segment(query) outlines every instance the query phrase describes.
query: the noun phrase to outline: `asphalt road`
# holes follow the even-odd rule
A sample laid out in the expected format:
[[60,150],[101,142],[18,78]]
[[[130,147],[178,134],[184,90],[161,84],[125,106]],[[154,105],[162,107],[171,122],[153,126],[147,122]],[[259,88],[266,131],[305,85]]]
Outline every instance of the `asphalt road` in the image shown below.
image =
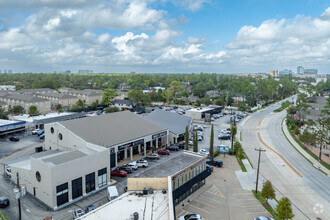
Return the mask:
[[[286,110],[279,113],[272,113],[276,108],[280,107],[280,103],[263,110],[255,113],[238,127],[242,134],[242,141],[243,147],[251,162],[253,167],[257,167],[258,153],[255,149],[260,147],[267,150],[261,157],[260,172],[266,179],[270,179],[275,187],[278,189],[277,195],[287,197],[295,204],[294,211],[297,219],[314,219],[321,216],[321,219],[330,219],[329,203],[330,199],[330,178],[316,169],[302,156],[294,148],[286,139],[281,129],[281,123],[286,114]],[[262,144],[258,136],[258,131],[262,140],[270,147],[279,154],[276,154]],[[283,155],[284,160],[278,155]],[[301,178],[298,174],[302,174]]]

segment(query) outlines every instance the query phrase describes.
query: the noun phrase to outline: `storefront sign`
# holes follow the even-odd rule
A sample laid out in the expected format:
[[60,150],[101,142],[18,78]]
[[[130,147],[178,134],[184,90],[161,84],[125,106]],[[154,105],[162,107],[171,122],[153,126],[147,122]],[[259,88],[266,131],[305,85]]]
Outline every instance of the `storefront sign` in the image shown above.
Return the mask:
[[136,146],[140,144],[143,144],[144,143],[144,139],[142,139],[132,142],[122,145],[118,146],[118,151],[131,147]]
[[167,131],[163,131],[165,132],[162,132],[152,135],[152,139],[155,139],[160,137],[165,136],[167,135]]

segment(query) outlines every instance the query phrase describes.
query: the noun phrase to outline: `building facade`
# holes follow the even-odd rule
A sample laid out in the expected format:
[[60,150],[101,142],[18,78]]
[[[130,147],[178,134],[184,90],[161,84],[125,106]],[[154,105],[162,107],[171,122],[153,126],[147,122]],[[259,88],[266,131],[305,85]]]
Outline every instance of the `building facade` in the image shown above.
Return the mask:
[[297,69],[297,74],[304,74],[304,67],[302,66],[298,66]]

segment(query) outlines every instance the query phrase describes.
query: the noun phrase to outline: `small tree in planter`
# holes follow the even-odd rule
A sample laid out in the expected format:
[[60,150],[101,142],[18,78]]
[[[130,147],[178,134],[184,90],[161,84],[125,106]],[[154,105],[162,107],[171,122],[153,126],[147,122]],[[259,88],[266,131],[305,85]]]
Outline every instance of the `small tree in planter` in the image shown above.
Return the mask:
[[[263,185],[262,191],[261,192],[261,196],[267,200],[270,199],[275,199],[275,191],[270,181],[266,181]],[[268,201],[267,204],[268,206]]]

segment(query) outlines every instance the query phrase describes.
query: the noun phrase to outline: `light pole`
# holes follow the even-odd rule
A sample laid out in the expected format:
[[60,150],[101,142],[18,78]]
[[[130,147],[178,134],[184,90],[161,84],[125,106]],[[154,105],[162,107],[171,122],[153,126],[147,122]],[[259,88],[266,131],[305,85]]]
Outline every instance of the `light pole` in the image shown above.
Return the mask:
[[264,152],[267,150],[263,150],[260,148],[258,149],[254,149],[257,151],[259,151],[258,165],[257,170],[256,185],[256,195],[257,197],[258,187],[258,180],[259,174],[260,160],[262,150]]
[[17,172],[17,187],[15,187],[13,191],[14,191],[15,197],[18,201],[19,215],[19,220],[21,220],[21,206],[20,199],[21,195],[19,181],[19,175]]

